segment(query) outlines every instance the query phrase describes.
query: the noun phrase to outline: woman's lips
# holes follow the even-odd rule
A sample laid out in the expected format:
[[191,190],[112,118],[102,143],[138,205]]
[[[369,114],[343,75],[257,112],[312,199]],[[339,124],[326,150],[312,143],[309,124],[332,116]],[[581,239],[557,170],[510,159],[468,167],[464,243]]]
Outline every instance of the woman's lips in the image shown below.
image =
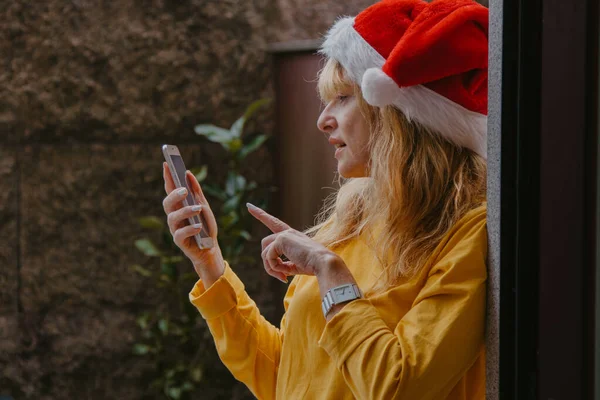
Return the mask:
[[336,149],[334,157],[335,155],[336,159],[340,153],[344,150],[346,146],[344,146],[346,145],[342,146]]

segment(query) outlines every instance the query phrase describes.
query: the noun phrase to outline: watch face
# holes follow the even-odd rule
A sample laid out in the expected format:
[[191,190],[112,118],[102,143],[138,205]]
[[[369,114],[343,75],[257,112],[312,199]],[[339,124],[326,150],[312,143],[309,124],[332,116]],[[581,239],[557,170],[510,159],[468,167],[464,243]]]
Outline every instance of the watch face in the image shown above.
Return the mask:
[[332,290],[335,303],[343,302],[357,298],[351,285],[346,285],[341,287],[337,287]]

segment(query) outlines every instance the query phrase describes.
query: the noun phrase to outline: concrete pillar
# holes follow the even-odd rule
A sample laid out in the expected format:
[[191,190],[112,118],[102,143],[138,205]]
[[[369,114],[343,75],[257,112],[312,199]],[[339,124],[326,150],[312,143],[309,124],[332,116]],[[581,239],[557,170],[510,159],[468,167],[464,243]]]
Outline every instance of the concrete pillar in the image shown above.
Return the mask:
[[502,46],[502,40],[503,0],[490,0],[489,59],[488,126],[488,209],[487,220],[489,244],[488,261],[488,314],[486,336],[486,358],[487,362],[486,385],[486,400],[495,400],[499,398],[499,326],[500,304],[500,177],[501,119]]

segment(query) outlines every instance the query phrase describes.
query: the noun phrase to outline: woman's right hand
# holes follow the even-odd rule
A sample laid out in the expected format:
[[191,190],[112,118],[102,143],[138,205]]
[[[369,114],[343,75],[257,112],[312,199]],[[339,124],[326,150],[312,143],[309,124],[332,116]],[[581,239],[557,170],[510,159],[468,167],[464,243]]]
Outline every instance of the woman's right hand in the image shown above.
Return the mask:
[[[224,269],[224,261],[217,240],[217,234],[218,230],[216,220],[196,178],[190,171],[186,171],[187,184],[201,209],[194,211],[191,205],[184,208],[183,201],[188,193],[181,194],[180,189],[175,186],[167,163],[163,161],[163,176],[167,195],[163,201],[163,207],[167,217],[167,222],[175,243],[192,262],[197,273],[204,280],[212,280],[209,276],[215,278],[221,275]],[[208,249],[200,249],[193,236],[200,232],[200,228],[196,228],[188,223],[188,218],[202,213],[205,220],[208,225],[207,229],[213,240],[214,246]]]

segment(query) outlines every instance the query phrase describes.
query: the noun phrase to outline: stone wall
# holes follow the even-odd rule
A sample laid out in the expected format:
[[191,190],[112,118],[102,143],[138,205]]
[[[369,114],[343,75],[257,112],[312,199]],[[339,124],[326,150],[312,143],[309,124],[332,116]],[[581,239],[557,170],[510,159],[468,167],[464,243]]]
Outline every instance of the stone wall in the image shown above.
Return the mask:
[[[134,220],[139,216],[162,214],[161,143],[173,143],[182,147],[188,166],[206,163],[215,171],[222,153],[220,146],[202,142],[192,131],[197,123],[230,124],[253,99],[272,95],[270,55],[265,50],[270,43],[319,38],[339,14],[354,15],[372,1],[272,0],[95,1],[83,0],[52,0],[40,2],[17,0],[5,3],[0,12],[0,140],[0,394],[20,399],[127,399],[150,398],[143,375],[151,366],[130,352],[136,333],[135,317],[141,310],[150,309],[163,300],[155,289],[127,267],[141,261],[131,242],[143,233]],[[270,321],[279,321],[280,304],[285,287],[261,271],[240,271],[250,293]],[[241,384],[236,384],[221,365],[214,365],[231,392],[204,390],[199,398],[253,398]],[[265,149],[254,154],[249,164],[258,180],[268,182],[272,179],[270,154]],[[274,134],[272,108],[260,118],[253,128]]]

